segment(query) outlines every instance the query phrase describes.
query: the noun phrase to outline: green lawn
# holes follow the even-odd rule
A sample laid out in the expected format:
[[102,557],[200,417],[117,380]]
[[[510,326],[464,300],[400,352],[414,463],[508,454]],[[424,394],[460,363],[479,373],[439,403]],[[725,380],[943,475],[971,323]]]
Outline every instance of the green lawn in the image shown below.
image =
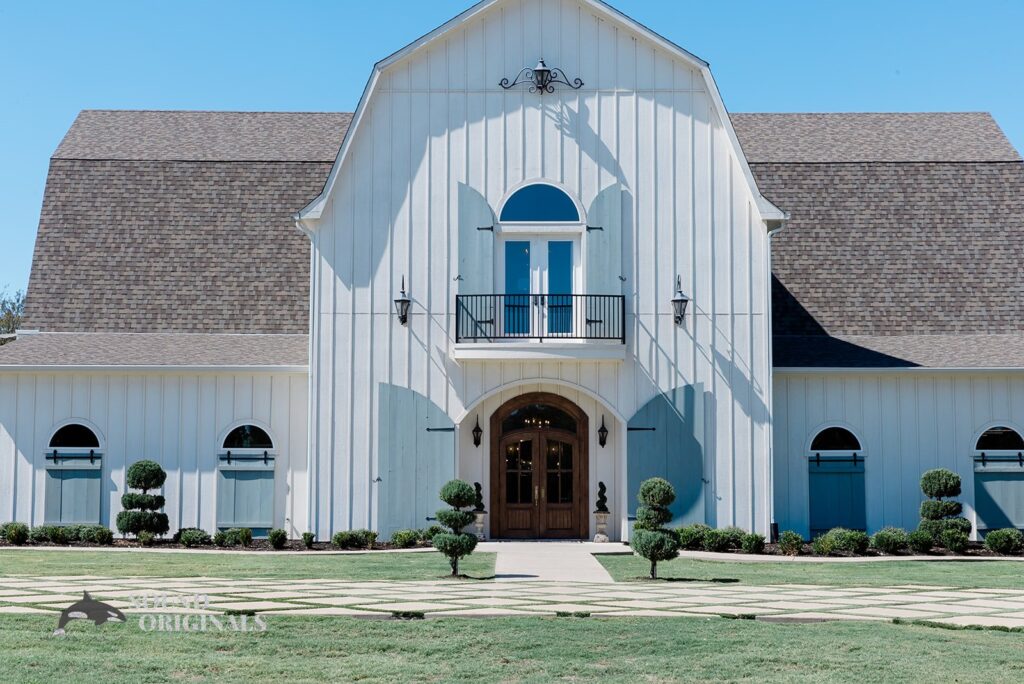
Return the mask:
[[99,626],[77,621],[66,638],[51,638],[55,617],[3,616],[0,632],[0,664],[20,681],[162,682],[172,680],[197,681],[465,681],[470,682],[571,680],[608,682],[725,680],[790,681],[1020,681],[1024,676],[1024,640],[1021,635],[987,631],[956,631],[882,623],[767,624],[753,621],[693,618],[607,620],[563,618],[449,619],[410,622],[269,616],[265,633],[162,633],[141,631],[136,621]]
[[[312,578],[364,580],[429,580],[450,573],[450,567],[444,557],[436,552],[324,555],[313,553],[297,555],[214,553],[163,553],[96,551],[44,551],[0,550],[0,575],[68,575],[188,577],[203,576],[245,578],[276,578],[289,579]],[[460,572],[476,578],[493,577],[495,553],[475,553],[460,563]]]
[[[1024,563],[1003,561],[896,561],[861,563],[778,562],[746,563],[677,558],[673,561],[658,563],[658,577],[666,579],[704,581],[711,580],[730,580],[753,584],[770,584],[791,583],[858,586],[882,586],[906,584],[922,584],[961,587],[1024,588]],[[648,576],[649,562],[633,555],[598,555],[598,559],[616,581],[629,581]]]

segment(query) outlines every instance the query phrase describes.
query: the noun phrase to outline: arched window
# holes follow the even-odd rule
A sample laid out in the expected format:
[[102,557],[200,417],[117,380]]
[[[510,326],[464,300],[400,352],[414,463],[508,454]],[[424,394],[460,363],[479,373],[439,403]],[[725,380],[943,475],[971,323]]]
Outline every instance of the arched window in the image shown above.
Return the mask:
[[978,440],[976,446],[976,450],[981,451],[998,451],[1003,450],[1024,451],[1024,438],[1014,430],[1010,428],[1001,426],[997,426],[989,429],[984,432]]
[[853,452],[861,450],[861,446],[857,438],[849,430],[839,427],[830,427],[824,429],[817,434],[813,440],[811,446],[811,452],[832,451]]
[[530,428],[563,430],[576,433],[577,427],[577,421],[565,411],[547,404],[536,403],[520,407],[509,413],[502,422],[502,432],[508,432],[518,429]]
[[506,202],[502,210],[500,218],[501,222],[540,222],[563,223],[579,223],[581,219],[577,206],[567,194],[557,187],[544,183],[536,183],[517,190]]
[[223,448],[228,449],[273,449],[273,442],[265,430],[253,425],[242,425],[232,430],[227,436],[224,441]]
[[99,448],[99,440],[92,430],[80,424],[69,424],[58,429],[51,438],[48,446],[53,449],[65,449],[69,448],[73,449],[77,448],[84,449],[95,449]]

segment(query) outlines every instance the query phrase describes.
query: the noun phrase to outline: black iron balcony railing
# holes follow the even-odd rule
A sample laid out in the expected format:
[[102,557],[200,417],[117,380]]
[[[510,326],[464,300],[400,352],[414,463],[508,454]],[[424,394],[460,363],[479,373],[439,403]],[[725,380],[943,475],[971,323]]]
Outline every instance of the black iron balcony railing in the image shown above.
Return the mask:
[[484,342],[518,340],[612,340],[625,343],[625,297],[621,295],[547,295],[496,294],[492,295],[461,295],[456,297],[456,342]]

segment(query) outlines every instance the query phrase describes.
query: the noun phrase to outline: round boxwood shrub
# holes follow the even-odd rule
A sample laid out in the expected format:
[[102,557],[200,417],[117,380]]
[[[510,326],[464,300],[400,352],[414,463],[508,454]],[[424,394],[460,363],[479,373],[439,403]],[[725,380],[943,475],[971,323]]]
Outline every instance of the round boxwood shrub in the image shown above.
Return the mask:
[[251,545],[253,538],[252,530],[249,528],[229,528],[225,533],[225,544],[228,546],[238,546],[247,547]]
[[305,532],[302,536],[302,540],[304,545],[307,550],[312,550],[315,542],[316,536],[313,532]]
[[[70,525],[63,526],[63,529],[66,541],[70,543],[75,542],[82,541],[81,537],[86,528],[90,526],[79,524],[72,524]],[[84,533],[88,536],[88,531]]]
[[173,543],[181,543],[181,539],[183,535],[187,532],[194,530],[203,531],[198,528],[192,527],[186,527],[184,528],[180,528],[173,534],[172,539]]
[[434,524],[420,531],[422,541],[430,543],[435,535],[444,532],[444,528],[442,526]]
[[217,531],[213,536],[213,542],[215,546],[222,548],[228,546],[228,542],[227,535],[224,531]]
[[697,523],[692,525],[680,527],[676,529],[676,534],[681,548],[688,550],[698,550],[704,548],[704,536],[711,528],[705,524]]
[[986,548],[995,553],[1003,555],[1011,555],[1019,553],[1024,546],[1024,535],[1018,530],[1014,528],[1007,528],[992,531],[987,533],[984,540],[984,544]]
[[715,529],[710,529],[705,534],[703,540],[703,549],[706,551],[720,553],[727,552],[733,548],[731,535],[725,530]]
[[29,539],[29,527],[23,523],[17,522],[7,523],[5,530],[5,536],[8,543],[18,546],[24,545]]
[[43,543],[50,542],[50,543],[62,545],[67,543],[67,537],[63,528],[55,525],[43,525],[32,528],[30,535],[31,541],[35,543]]
[[178,540],[181,544],[187,548],[210,545],[212,541],[209,534],[200,529],[192,528],[179,531]]
[[968,535],[962,531],[954,528],[949,528],[942,532],[941,537],[941,542],[944,547],[956,554],[961,554],[966,551],[969,541]]
[[921,475],[920,485],[923,493],[929,498],[936,499],[959,496],[961,492],[961,477],[948,469],[930,469]]
[[419,541],[421,537],[421,533],[417,530],[405,529],[395,531],[392,535],[390,541],[391,545],[397,548],[409,548],[415,546]]
[[[651,562],[649,577],[657,580],[657,562],[674,559],[678,554],[680,540],[677,535],[663,526],[673,518],[668,507],[674,502],[676,494],[672,485],[662,478],[651,478],[641,483],[638,495],[640,505],[637,510],[637,517],[630,545],[636,553]],[[705,546],[708,537],[714,530],[705,533]]]
[[95,526],[92,531],[92,534],[94,543],[101,545],[109,545],[113,544],[114,534],[109,528],[102,526]]
[[832,553],[843,553],[851,555],[863,555],[869,547],[870,539],[864,532],[842,528],[834,528],[814,539],[811,545],[817,555],[828,555]]
[[463,528],[475,521],[475,514],[471,511],[460,510],[474,504],[476,500],[475,490],[472,486],[462,480],[451,480],[440,489],[440,499],[452,508],[438,510],[436,516],[439,522],[449,529],[432,537],[432,546],[448,558],[452,570],[451,576],[459,576],[459,563],[461,559],[471,554],[477,544],[477,536],[463,532]]
[[785,530],[780,536],[778,544],[778,548],[779,552],[785,555],[795,556],[800,554],[803,548],[804,541],[802,535],[790,530]]
[[365,549],[372,548],[376,540],[377,533],[367,530],[338,531],[332,538],[332,544],[339,548],[346,549]]
[[281,550],[286,546],[288,539],[287,533],[284,529],[276,528],[269,531],[267,538],[272,548],[276,550]]
[[722,529],[721,532],[725,535],[731,549],[739,549],[742,543],[743,538],[746,534],[746,531],[741,528],[734,526],[730,526]]
[[815,555],[824,556],[831,555],[836,549],[836,538],[828,532],[826,532],[814,538],[811,543],[812,551]]
[[743,535],[740,545],[742,552],[746,554],[763,554],[765,549],[766,541],[764,536],[756,533],[748,533]]
[[871,546],[875,549],[886,554],[896,554],[906,549],[908,545],[908,536],[906,532],[900,528],[890,527],[886,527],[874,534],[871,538]]
[[908,545],[913,553],[918,554],[925,554],[930,552],[934,545],[934,539],[932,533],[920,529],[910,532],[907,536]]
[[153,533],[146,530],[142,530],[137,533],[137,540],[139,544],[143,546],[148,547],[153,545],[155,541],[155,536]]

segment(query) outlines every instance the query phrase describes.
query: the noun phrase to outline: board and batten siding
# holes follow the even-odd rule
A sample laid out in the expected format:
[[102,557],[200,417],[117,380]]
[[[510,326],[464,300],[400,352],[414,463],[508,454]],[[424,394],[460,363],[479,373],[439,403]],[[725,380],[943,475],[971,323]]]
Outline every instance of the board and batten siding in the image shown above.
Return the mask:
[[[308,221],[312,242],[312,428],[314,523],[321,537],[341,528],[376,527],[378,506],[379,392],[381,385],[404,386],[428,398],[456,422],[488,393],[523,382],[562,381],[586,390],[626,419],[657,394],[694,384],[714,396],[712,428],[705,457],[707,521],[766,531],[771,518],[769,437],[768,291],[769,273],[766,229],[736,152],[700,70],[614,19],[574,0],[512,0],[498,4],[384,69],[372,90],[319,218]],[[455,298],[459,290],[460,187],[482,197],[495,216],[512,189],[534,179],[559,184],[588,211],[601,192],[618,183],[623,189],[620,249],[613,259],[627,303],[627,359],[618,363],[571,361],[455,361],[451,355],[455,334]],[[532,94],[524,87],[504,92],[497,84],[540,58],[587,84],[578,91],[558,86],[553,94]],[[677,273],[692,301],[682,328],[673,324],[670,305]],[[412,305],[408,327],[400,325],[392,311],[403,277]],[[611,506],[628,494],[610,490]],[[489,213],[473,205],[473,220]]]
[[55,427],[67,422],[86,421],[98,431],[102,450],[102,491],[100,520],[113,527],[125,486],[125,469],[137,460],[150,459],[160,463],[168,475],[162,490],[172,531],[182,527],[199,527],[211,532],[215,530],[218,455],[228,428],[251,421],[269,431],[277,451],[274,491],[274,523],[296,537],[308,529],[307,483],[307,411],[308,379],[305,373],[45,372],[4,372],[0,376],[0,519],[22,521],[32,525],[43,523],[46,473],[45,453]]
[[775,514],[781,530],[791,529],[807,536],[809,529],[808,457],[811,440],[822,428],[838,424],[854,433],[861,444],[864,461],[866,523],[869,534],[888,525],[911,530],[917,528],[921,501],[920,474],[931,468],[946,468],[961,475],[964,515],[975,524],[974,451],[978,437],[988,428],[1002,424],[1020,430],[1024,427],[1024,374],[1006,373],[920,371],[902,372],[776,372],[774,383],[774,414]]

